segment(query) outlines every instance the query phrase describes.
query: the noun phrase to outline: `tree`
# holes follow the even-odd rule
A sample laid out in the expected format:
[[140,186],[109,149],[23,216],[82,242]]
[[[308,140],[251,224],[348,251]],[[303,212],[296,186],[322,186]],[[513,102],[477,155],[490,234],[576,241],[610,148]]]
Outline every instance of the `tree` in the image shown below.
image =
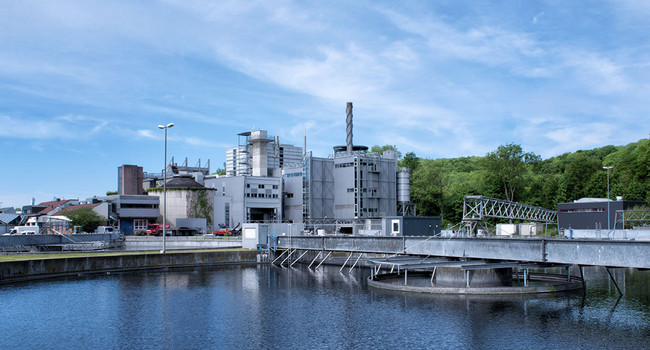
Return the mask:
[[487,154],[485,158],[485,163],[487,170],[497,177],[502,184],[506,199],[514,202],[516,190],[522,186],[522,181],[527,169],[527,164],[531,164],[540,161],[540,157],[532,153],[524,152],[520,145],[511,143],[506,145],[501,145],[494,151]]
[[387,145],[381,146],[375,145],[373,146],[372,146],[370,151],[373,153],[382,153],[387,150],[391,150],[396,152],[397,156],[397,159],[400,159],[402,155],[401,156],[401,152],[398,151],[397,146],[393,145]]
[[420,162],[420,158],[417,157],[414,152],[408,152],[404,157],[404,158],[400,160],[399,164],[401,167],[405,167],[409,169],[411,174],[415,173],[415,172],[418,167]]
[[90,208],[88,207],[83,207],[75,210],[64,211],[63,215],[71,219],[71,226],[80,226],[83,232],[94,232],[97,228],[105,220]]

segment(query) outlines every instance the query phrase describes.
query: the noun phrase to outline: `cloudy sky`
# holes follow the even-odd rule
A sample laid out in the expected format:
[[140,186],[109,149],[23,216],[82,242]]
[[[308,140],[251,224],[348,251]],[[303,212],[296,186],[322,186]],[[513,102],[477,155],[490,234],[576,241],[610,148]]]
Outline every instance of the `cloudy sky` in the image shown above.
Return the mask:
[[117,189],[117,166],[134,163],[153,173],[163,169],[163,132],[155,126],[173,121],[177,126],[169,130],[169,155],[193,164],[210,160],[212,170],[223,167],[226,148],[238,144],[237,133],[259,128],[280,137],[281,142],[302,145],[306,129],[309,150],[317,156],[327,156],[334,145],[345,144],[345,105],[354,102],[354,144],[371,145],[395,144],[402,153],[415,152],[418,156],[432,159],[486,154],[501,144],[516,143],[544,158],[610,144],[622,145],[648,137],[650,101],[650,2],[636,1],[208,1],[177,0],[155,1],[52,1],[4,0],[0,1],[0,140],[2,167],[0,174],[0,206],[16,206],[50,200],[54,197],[83,199]]

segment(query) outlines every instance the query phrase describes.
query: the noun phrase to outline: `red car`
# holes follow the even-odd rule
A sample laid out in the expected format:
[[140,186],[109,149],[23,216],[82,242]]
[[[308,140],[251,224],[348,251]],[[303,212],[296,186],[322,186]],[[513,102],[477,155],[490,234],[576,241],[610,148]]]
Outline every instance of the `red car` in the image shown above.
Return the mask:
[[[150,224],[147,229],[146,232],[148,234],[158,235],[162,235],[163,230],[163,226],[160,224]],[[166,225],[167,235],[171,235],[170,225],[168,224]]]

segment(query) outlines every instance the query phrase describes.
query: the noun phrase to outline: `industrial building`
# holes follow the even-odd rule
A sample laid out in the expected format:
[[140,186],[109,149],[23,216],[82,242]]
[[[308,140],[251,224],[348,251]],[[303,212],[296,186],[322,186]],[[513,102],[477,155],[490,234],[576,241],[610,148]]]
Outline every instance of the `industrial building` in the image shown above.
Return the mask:
[[[205,186],[216,190],[214,202],[215,203],[214,212],[215,223],[219,224],[223,223],[228,227],[233,228],[247,222],[280,222],[282,218],[282,184],[279,168],[269,166],[269,158],[274,158],[272,165],[279,164],[278,149],[280,145],[277,137],[273,140],[269,139],[265,130],[259,130],[238,134],[246,137],[246,144],[234,149],[244,148],[245,152],[238,153],[242,156],[242,161],[235,166],[231,162],[230,175],[222,176],[209,176],[205,178]],[[274,152],[272,157],[268,157],[270,152]],[[232,153],[233,147],[227,151]],[[226,166],[228,170],[228,160]]]
[[[283,168],[284,198],[284,217],[286,221],[303,223],[308,227],[319,228],[342,233],[358,233],[360,229],[367,232],[381,229],[380,217],[397,216],[398,197],[397,176],[398,172],[396,151],[388,150],[380,154],[368,152],[368,146],[353,145],[352,103],[347,103],[346,129],[347,133],[346,146],[334,146],[332,156],[327,158],[319,158],[307,153],[301,166]],[[407,181],[400,193],[409,191]],[[378,219],[375,223],[363,222],[370,219]]]
[[[194,180],[193,176],[189,174],[176,175],[166,183],[166,223],[173,229],[177,229],[177,220],[189,218],[202,218],[206,220],[208,230],[212,232],[213,226],[213,213],[215,194],[214,188],[208,188]],[[149,197],[155,198],[161,203],[163,203],[163,192],[161,187],[153,189],[149,189]],[[161,218],[163,215],[164,206],[160,205],[157,213]]]
[[214,219],[216,224],[224,224],[230,228],[235,228],[246,222],[278,222],[282,219],[281,183],[280,178],[264,176],[227,176],[225,177],[211,177],[206,179],[206,186],[216,190],[214,200]]
[[[227,176],[253,176],[254,161],[260,160],[259,153],[264,148],[266,167],[267,171],[274,169],[279,169],[291,164],[297,164],[302,162],[303,152],[303,148],[287,144],[280,144],[279,137],[267,138],[267,131],[259,131],[245,132],[238,134],[239,146],[227,149],[226,154],[225,168]],[[262,147],[254,147],[255,143],[263,143]],[[253,155],[255,148],[258,156]]]
[[623,229],[622,224],[616,222],[616,211],[633,209],[636,206],[642,206],[648,204],[645,202],[623,200],[620,196],[614,201],[603,198],[584,198],[568,203],[558,203],[558,226],[560,229],[589,230],[608,230],[608,221],[609,223],[609,229]]
[[[205,180],[206,187],[216,188],[215,207],[215,221],[233,227],[246,223],[278,223],[282,222],[300,224],[306,230],[313,232],[360,234],[386,234],[384,217],[396,217],[400,207],[399,215],[415,215],[414,206],[410,203],[408,170],[398,170],[396,151],[388,150],[380,154],[368,152],[368,147],[353,144],[352,129],[352,103],[347,103],[347,134],[346,145],[333,147],[333,154],[327,158],[313,157],[310,151],[300,155],[301,148],[280,144],[277,138],[267,138],[267,132],[262,130],[239,134],[241,145],[227,150],[226,176],[208,176]],[[420,225],[433,235],[440,232],[439,218]],[[399,218],[400,225],[408,221],[403,227],[415,222]],[[400,236],[406,231],[399,229]]]
[[148,224],[154,222],[158,219],[160,202],[158,197],[146,195],[144,187],[146,180],[143,172],[143,168],[135,165],[123,165],[118,168],[118,193],[91,199],[90,203],[107,203],[106,214],[100,214],[107,217],[109,225],[117,227],[122,234],[129,235],[144,232],[147,228]]

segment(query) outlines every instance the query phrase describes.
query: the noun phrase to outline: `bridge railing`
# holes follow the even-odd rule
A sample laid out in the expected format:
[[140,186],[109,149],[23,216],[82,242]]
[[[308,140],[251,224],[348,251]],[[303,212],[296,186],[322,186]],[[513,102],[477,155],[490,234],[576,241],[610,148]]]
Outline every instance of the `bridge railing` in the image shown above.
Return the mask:
[[573,240],[553,239],[510,238],[450,238],[428,237],[372,237],[350,236],[280,236],[278,240],[278,247],[284,249],[302,249],[307,250],[394,254],[405,254],[425,256],[436,256],[475,259],[483,259],[506,260],[522,262],[536,262],[617,267],[626,267],[650,269],[650,241]]

